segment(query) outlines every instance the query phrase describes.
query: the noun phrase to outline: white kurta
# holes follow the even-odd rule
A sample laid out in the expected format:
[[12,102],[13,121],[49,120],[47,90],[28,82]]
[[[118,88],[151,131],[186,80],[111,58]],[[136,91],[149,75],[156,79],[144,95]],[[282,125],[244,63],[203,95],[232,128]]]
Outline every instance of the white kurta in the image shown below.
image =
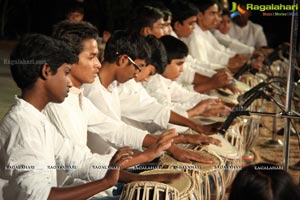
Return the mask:
[[161,104],[157,102],[157,100],[149,95],[146,90],[142,85],[143,84],[136,82],[133,78],[125,83],[119,85],[119,95],[121,107],[121,113],[122,117],[141,122],[146,123],[154,123],[166,129],[168,125],[170,118],[170,108]]
[[235,39],[230,37],[228,34],[224,34],[222,33],[218,30],[214,30],[213,33],[216,38],[221,44],[230,49],[240,54],[252,54],[255,49],[254,47],[246,45],[247,44],[242,43],[239,41]]
[[144,138],[146,136],[147,132],[134,129],[130,127],[125,124],[113,119],[99,110],[95,106],[91,101],[82,95],[82,91],[72,86],[68,96],[62,104],[56,104],[52,103],[47,106],[45,110],[51,121],[55,124],[65,137],[70,138],[77,140],[83,144],[86,144],[87,138],[87,131],[98,135],[106,141],[119,147],[127,146],[131,146],[132,148],[141,149]]
[[[188,84],[192,84],[196,72],[205,76],[211,77],[212,76],[216,73],[213,69],[219,69],[223,68],[223,66],[216,64],[212,64],[201,62],[194,58],[189,54],[186,59],[186,61],[184,65],[184,70],[177,79],[177,80],[179,83]],[[177,38],[180,39],[177,34],[173,31],[171,33],[172,36]]]
[[200,94],[196,92],[190,91],[184,88],[176,82],[165,78],[159,74],[156,74],[152,76],[148,82],[143,82],[143,84],[149,94],[157,99],[158,102],[166,106],[168,106],[173,110],[185,116],[187,116],[186,110],[193,108],[196,104],[203,100],[212,98],[216,98],[215,97],[211,97],[207,95]]
[[194,58],[204,63],[212,63],[220,65],[227,65],[229,60],[234,54],[235,53],[227,50],[223,51],[216,47],[219,46],[215,40],[216,40],[210,31],[204,31],[196,24],[192,34],[187,38],[182,38],[182,42],[183,40],[187,45],[189,49],[189,54]]
[[17,98],[16,103],[0,122],[0,153],[1,163],[0,161],[1,172],[9,181],[8,189],[9,193],[6,199],[31,199],[42,200],[48,198],[51,187],[57,187],[56,174],[56,168],[59,166],[65,169],[69,169],[68,171],[72,177],[80,178],[91,181],[100,179],[104,177],[106,170],[93,169],[92,165],[97,166],[107,166],[107,164],[97,157],[93,156],[90,152],[88,148],[84,148],[80,145],[76,145],[67,139],[63,139],[56,129],[43,114],[30,104],[23,100]]
[[[143,82],[143,85],[146,89],[149,94],[157,99],[158,102],[164,105],[170,107],[174,111],[188,118],[187,110],[192,108],[198,103],[203,100],[211,98],[215,98],[216,97],[211,97],[207,95],[203,95],[196,92],[190,91],[186,89],[180,85],[175,81],[170,80],[165,78],[159,74],[152,75],[148,82]],[[178,132],[184,132],[189,128],[175,125],[170,125],[169,128],[173,128],[175,127]]]
[[245,27],[241,27],[239,26],[234,23],[233,22],[231,28],[229,31],[229,36],[249,46],[256,48],[260,48],[266,46],[267,46],[267,42],[265,34],[264,34],[262,26],[252,22],[249,19],[248,22],[246,26]]

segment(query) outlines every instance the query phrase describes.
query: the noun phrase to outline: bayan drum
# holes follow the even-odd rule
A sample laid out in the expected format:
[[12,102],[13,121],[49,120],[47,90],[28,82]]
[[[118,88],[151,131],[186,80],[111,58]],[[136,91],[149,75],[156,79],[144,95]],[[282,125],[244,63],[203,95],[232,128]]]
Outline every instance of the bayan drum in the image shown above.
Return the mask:
[[[195,186],[191,176],[189,174],[185,173],[180,177],[181,178],[175,180],[168,184],[169,185],[175,188],[179,191],[179,199],[182,200],[194,200],[196,199],[194,195],[193,196]],[[145,171],[139,174],[145,175],[156,174],[177,173],[179,172],[179,170],[163,169],[162,169],[158,169],[160,170],[153,170]]]
[[[223,136],[219,134],[209,136],[221,141],[222,146],[218,146],[214,145],[211,144],[207,146],[208,150],[216,153],[220,156],[221,156],[224,161],[225,166],[223,166],[224,167],[225,173],[224,172],[225,181],[225,185],[228,186],[231,184],[235,177],[237,173],[241,168],[241,157],[238,152],[236,148],[227,141]],[[222,166],[219,166],[221,168]]]
[[201,163],[195,162],[192,164],[180,162],[176,160],[170,156],[166,154],[162,155],[160,159],[159,164],[162,168],[175,169],[180,169],[192,176],[193,180],[195,184],[194,196],[195,196],[197,200],[220,200],[224,198],[225,194],[224,174],[224,170],[218,166],[224,166],[224,162],[223,162],[222,158],[213,152],[210,152],[206,149],[202,149],[198,151],[194,151],[206,157],[212,158],[215,162],[213,164]]
[[120,198],[120,200],[180,200],[179,195],[179,191],[175,188],[167,184],[162,183],[158,182],[146,181],[137,181],[126,184],[123,189]]

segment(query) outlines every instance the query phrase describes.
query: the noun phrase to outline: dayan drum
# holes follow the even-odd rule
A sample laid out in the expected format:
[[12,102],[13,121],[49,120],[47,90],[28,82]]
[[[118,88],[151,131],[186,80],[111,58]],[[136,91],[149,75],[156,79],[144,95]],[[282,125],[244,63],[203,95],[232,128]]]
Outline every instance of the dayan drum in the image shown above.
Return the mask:
[[[184,173],[180,178],[175,180],[167,184],[175,188],[179,191],[179,199],[182,200],[194,200],[196,199],[193,193],[194,193],[195,184],[190,175],[186,173]],[[177,173],[181,172],[179,170],[165,169],[158,169],[160,170],[155,170],[145,171],[139,174],[149,175],[152,174],[160,174],[173,173]]]
[[245,150],[246,152],[250,150],[255,144],[259,135],[260,121],[261,116],[243,116],[243,117],[245,121],[244,125],[242,126],[241,133],[243,135],[245,146]]
[[224,166],[224,162],[223,162],[222,158],[213,152],[210,152],[206,149],[202,149],[201,151],[194,151],[204,156],[212,158],[216,162],[212,164],[201,163],[195,162],[192,164],[180,162],[176,160],[167,154],[162,155],[160,159],[159,164],[162,168],[175,169],[180,169],[187,173],[191,175],[195,184],[194,194],[197,200],[220,200],[224,198],[225,194],[224,172],[225,171],[218,166]]
[[167,184],[162,183],[158,182],[144,181],[135,181],[137,182],[132,182],[125,185],[122,191],[120,198],[122,200],[180,200],[179,195],[179,191],[175,188]]
[[210,92],[209,90],[209,95],[217,97],[227,104],[233,106],[237,105],[238,104],[237,97],[239,95],[231,94],[227,93],[222,90],[211,90]]
[[236,121],[235,122],[235,123],[231,125],[228,129],[225,134],[225,139],[230,142],[230,144],[234,146],[237,150],[239,153],[239,155],[242,155],[244,153],[245,149],[244,139],[242,133],[241,135],[241,131],[243,131],[246,123],[247,122],[241,119],[240,119]]
[[[223,136],[219,134],[209,136],[221,141],[222,146],[218,146],[211,144],[207,146],[208,150],[217,153],[224,161],[224,166],[225,174],[224,172],[225,184],[227,186],[229,186],[232,182],[241,166],[241,157],[236,148],[227,141]],[[218,166],[221,168],[223,166]]]

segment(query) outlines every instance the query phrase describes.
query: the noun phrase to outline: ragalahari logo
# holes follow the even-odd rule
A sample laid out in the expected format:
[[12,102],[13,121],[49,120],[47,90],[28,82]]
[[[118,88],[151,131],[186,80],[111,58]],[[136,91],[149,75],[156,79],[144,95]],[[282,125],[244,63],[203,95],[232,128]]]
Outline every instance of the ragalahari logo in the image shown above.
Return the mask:
[[236,2],[232,2],[232,4],[230,12],[231,12],[230,17],[233,18],[239,15],[241,15],[246,14],[247,10],[243,9],[239,3],[238,6]]

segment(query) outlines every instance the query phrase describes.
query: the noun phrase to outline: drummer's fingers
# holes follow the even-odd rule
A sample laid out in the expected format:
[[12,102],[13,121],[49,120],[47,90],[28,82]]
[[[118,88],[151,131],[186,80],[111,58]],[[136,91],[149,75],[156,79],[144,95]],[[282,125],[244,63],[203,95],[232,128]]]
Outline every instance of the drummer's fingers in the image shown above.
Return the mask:
[[131,148],[129,147],[123,147],[119,149],[114,155],[111,160],[112,165],[114,163],[115,163],[123,157],[128,156],[130,157],[131,156],[134,154]]
[[159,152],[169,149],[171,147],[173,140],[174,139],[170,139],[167,141],[163,142],[159,142],[159,144],[157,144],[157,146],[156,150]]
[[191,160],[192,160],[202,163],[207,163],[211,164],[214,163],[214,160],[208,157],[203,156],[199,154],[195,155],[194,155],[189,158]]
[[213,138],[209,138],[211,144],[213,144],[217,146],[222,146],[221,141],[217,139]]
[[177,134],[175,129],[169,129],[171,130],[164,131],[162,135],[159,137],[159,141],[157,142],[164,142],[178,136],[178,134]]
[[127,163],[134,157],[127,155],[123,155],[120,159],[116,161],[114,165],[117,166],[121,169],[122,169],[126,166],[126,162]]

